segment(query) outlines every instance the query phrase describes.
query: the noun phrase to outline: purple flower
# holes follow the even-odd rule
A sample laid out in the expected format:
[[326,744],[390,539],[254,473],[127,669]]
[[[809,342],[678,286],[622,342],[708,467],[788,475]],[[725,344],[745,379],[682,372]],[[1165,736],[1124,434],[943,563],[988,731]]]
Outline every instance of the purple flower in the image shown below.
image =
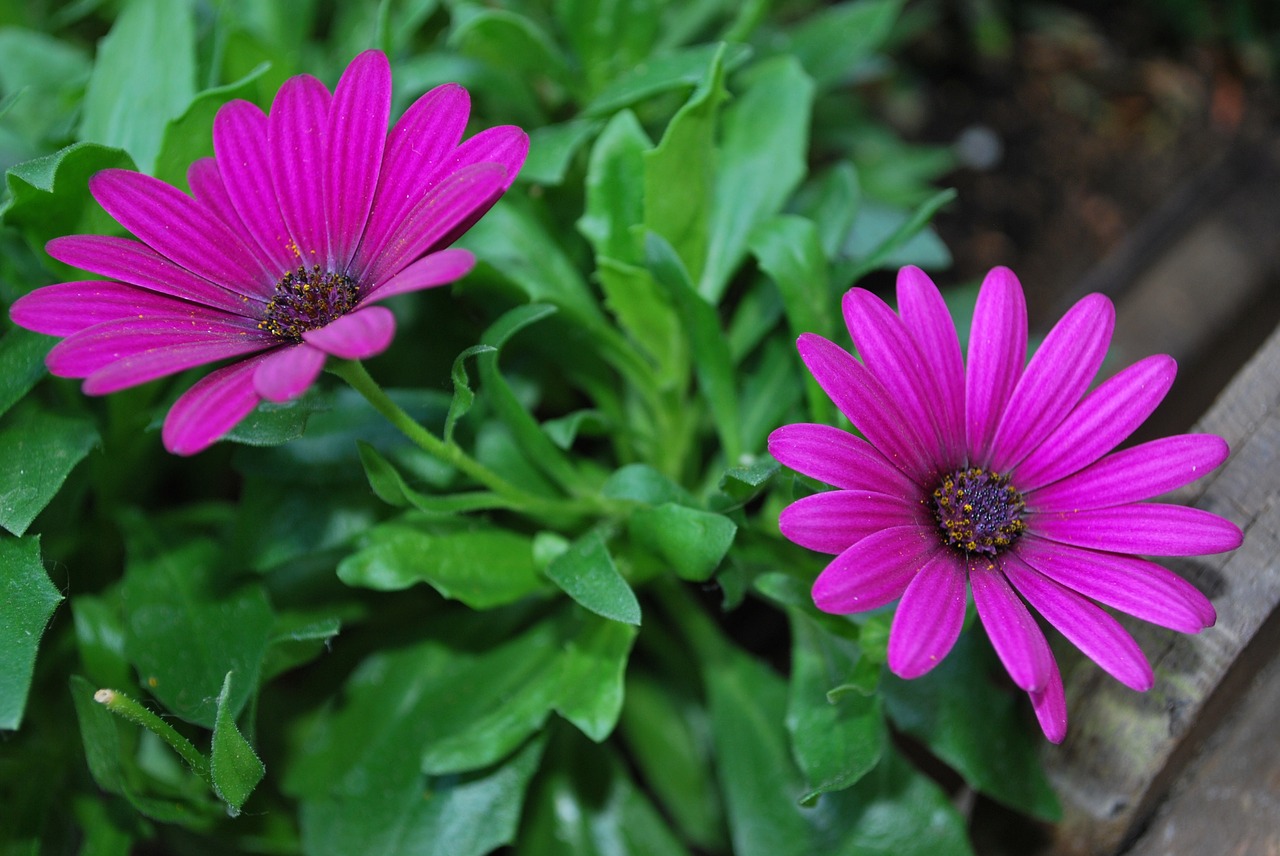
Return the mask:
[[86,394],[106,394],[213,361],[237,360],[203,378],[177,400],[164,421],[163,442],[172,453],[192,455],[222,437],[264,400],[280,403],[300,396],[319,375],[327,356],[360,360],[384,351],[394,336],[395,318],[379,301],[398,294],[445,284],[465,275],[475,262],[468,251],[445,248],[486,212],[514,180],[527,154],[527,136],[515,126],[493,127],[459,144],[469,115],[469,94],[459,85],[442,85],[419,98],[388,133],[392,75],[384,54],[369,50],[351,61],[333,93],[312,76],[296,76],[282,86],[268,115],[244,100],[226,104],[217,115],[213,131],[215,156],[195,162],[187,172],[192,196],[137,171],[105,170],[92,178],[89,188],[102,207],[139,240],[85,234],[59,238],[46,245],[51,257],[109,279],[62,283],[38,289],[13,303],[10,316],[22,327],[65,338],[47,356],[53,374],[83,379]]
[[1229,551],[1243,542],[1237,526],[1204,510],[1142,501],[1193,481],[1223,462],[1230,451],[1217,435],[1184,435],[1160,439],[1110,454],[1156,407],[1172,386],[1176,365],[1169,356],[1150,356],[1088,391],[1108,348],[1115,318],[1111,302],[1097,293],[1084,298],[1055,326],[1028,364],[1026,307],[1020,283],[1008,269],[990,271],[978,297],[966,366],[950,315],[936,287],[921,270],[903,268],[897,282],[900,316],[872,293],[856,288],[844,295],[843,314],[862,362],[823,337],[805,333],[797,342],[801,357],[819,384],[866,439],[820,424],[795,424],[773,431],[768,447],[779,462],[838,488],[800,499],[782,511],[782,534],[804,547],[836,556],[815,581],[812,592],[817,607],[839,615],[874,609],[901,598],[889,633],[888,664],[898,676],[914,679],[943,660],[958,637],[966,611],[966,581],[986,633],[1014,682],[1028,693],[1045,736],[1057,743],[1065,736],[1067,715],[1060,674],[1029,605],[1116,679],[1141,692],[1153,684],[1152,668],[1132,638],[1100,604],[1177,631],[1196,632],[1215,623],[1215,609],[1201,593],[1173,572],[1133,554],[1175,556]]

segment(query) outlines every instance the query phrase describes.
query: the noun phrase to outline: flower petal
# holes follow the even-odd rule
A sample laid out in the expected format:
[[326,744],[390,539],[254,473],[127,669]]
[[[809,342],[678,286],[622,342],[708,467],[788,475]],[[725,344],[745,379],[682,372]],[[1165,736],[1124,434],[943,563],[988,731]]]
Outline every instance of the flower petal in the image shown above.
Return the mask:
[[506,184],[505,170],[501,165],[484,163],[473,165],[457,171],[431,189],[409,213],[393,232],[384,252],[370,263],[365,278],[376,286],[405,269],[409,264],[433,249],[443,246],[442,239],[475,211],[489,206]]
[[933,456],[928,453],[928,446],[879,380],[846,351],[835,344],[817,335],[805,333],[798,338],[797,347],[803,360],[817,382],[836,405],[888,460],[917,483],[923,485],[931,481],[938,472]]
[[329,113],[326,146],[325,196],[329,227],[333,270],[346,271],[360,241],[371,209],[387,138],[391,96],[391,73],[388,61],[382,51],[368,50],[355,57],[345,70],[335,89]]
[[866,368],[873,373],[909,419],[919,427],[919,433],[926,438],[935,468],[939,471],[953,469],[963,464],[964,457],[957,438],[950,437],[935,406],[943,396],[932,374],[925,371],[925,359],[901,319],[878,297],[865,289],[853,288],[845,294],[842,302],[843,312],[849,332]]
[[1049,333],[1031,360],[1010,397],[991,446],[990,467],[1005,474],[1023,460],[1049,432],[1053,431],[1076,405],[1095,377],[1105,357],[1114,325],[1115,312],[1110,300],[1099,294],[1090,294],[1074,305]]
[[10,317],[17,325],[49,335],[66,337],[101,323],[156,314],[175,314],[190,306],[181,301],[133,286],[109,281],[96,280],[60,283],[39,288],[17,299],[10,308]]
[[935,385],[934,392],[937,396],[934,406],[943,433],[944,449],[958,461],[963,457],[965,438],[965,382],[963,358],[955,325],[941,294],[929,277],[917,267],[909,266],[900,269],[897,280],[897,296],[901,317],[920,350],[929,369],[928,375]]
[[[142,318],[119,319],[92,327],[74,334],[55,345],[46,358],[46,363],[52,373],[62,377],[88,377],[115,361],[147,352],[188,346],[207,345],[225,356],[257,350],[271,346],[272,340],[255,330],[244,329],[209,311],[200,313],[153,315]],[[185,367],[206,361],[200,360]],[[216,356],[207,359],[220,359]]]
[[882,529],[907,525],[921,525],[919,504],[887,495],[863,491],[839,490],[804,497],[787,506],[780,515],[779,525],[783,535],[795,543],[815,551],[834,554],[840,553],[867,536]]
[[451,248],[427,255],[407,267],[399,273],[370,290],[362,302],[367,303],[384,300],[394,295],[427,289],[456,281],[471,271],[475,262],[474,256],[466,249]]
[[230,431],[254,409],[261,400],[254,388],[253,379],[258,363],[268,355],[239,362],[216,371],[202,379],[178,398],[167,415],[163,426],[162,437],[165,448],[173,454],[188,456],[200,452]]
[[1024,368],[1027,345],[1027,318],[1025,300],[1020,283],[1011,271],[998,266],[987,274],[979,293],[970,334],[966,380],[966,433],[971,465],[985,466],[990,456],[991,444],[1010,397]]
[[261,251],[257,242],[250,234],[227,192],[214,158],[204,157],[191,164],[187,172],[187,179],[192,193],[200,203],[237,235],[241,244],[254,254],[258,265],[265,271],[276,271],[278,266],[272,259]]
[[1065,737],[1067,728],[1067,712],[1064,689],[1059,669],[1051,657],[1049,678],[1043,690],[1030,693],[1030,698],[1035,714],[1045,736],[1051,743],[1060,744]]
[[1106,508],[1071,511],[1037,512],[1027,517],[1028,529],[1043,538],[1075,546],[1120,553],[1167,556],[1199,555],[1230,551],[1239,547],[1243,539],[1240,529],[1228,520],[1204,510],[1160,503],[1139,503]]
[[391,311],[380,305],[357,310],[336,319],[323,327],[303,333],[303,338],[307,343],[324,352],[343,359],[364,359],[380,353],[388,347],[394,337],[395,319]]
[[257,352],[270,347],[275,343],[249,338],[235,340],[217,339],[209,341],[189,341],[158,345],[147,350],[126,355],[112,361],[87,376],[82,385],[83,392],[92,395],[104,395],[135,386],[194,367]]
[[1162,438],[1109,455],[1081,472],[1029,493],[1026,498],[1028,507],[1040,512],[1066,511],[1122,505],[1151,498],[1189,483],[1208,474],[1230,455],[1226,441],[1215,435],[1197,434]]
[[1112,616],[1082,596],[1054,582],[1027,565],[1013,553],[1006,553],[1002,558],[1002,567],[1008,579],[1036,610],[1089,658],[1122,683],[1137,691],[1145,691],[1153,685],[1154,677],[1151,667],[1134,639]]
[[267,146],[269,153],[273,186],[283,219],[293,240],[300,263],[307,267],[317,264],[333,270],[324,196],[325,153],[330,94],[321,82],[307,74],[290,78],[282,85],[273,102],[267,121]]
[[813,586],[812,593],[816,605],[823,611],[840,614],[861,612],[882,606],[900,597],[914,576],[943,549],[936,535],[917,526],[900,526],[873,533],[841,553],[820,573]]
[[258,364],[253,376],[253,385],[257,394],[267,401],[284,402],[298,397],[316,380],[325,362],[326,354],[306,343],[280,348],[265,356]]
[[139,241],[109,236],[89,235],[76,235],[52,239],[46,245],[46,250],[52,257],[69,265],[158,293],[180,298],[214,308],[256,319],[265,301],[260,297],[247,297],[208,280],[174,263]]
[[1195,633],[1216,623],[1216,612],[1208,599],[1189,582],[1166,568],[1141,558],[1073,547],[1026,535],[1018,541],[1015,551],[1030,566],[1052,580],[1093,600],[1154,624],[1182,632]]
[[969,577],[977,612],[991,642],[1006,670],[1016,685],[1028,692],[1040,690],[1047,684],[1052,663],[1052,656],[1046,639],[1032,615],[1011,587],[999,568],[990,561],[970,561]]
[[1056,429],[1045,438],[1012,473],[1015,482],[1023,492],[1057,481],[1093,463],[1116,446],[1142,424],[1164,398],[1172,385],[1176,372],[1176,362],[1168,356],[1156,355],[1135,363],[1106,381],[1087,395]]
[[246,229],[263,255],[270,260],[279,277],[299,265],[299,252],[281,213],[272,178],[271,149],[263,143],[268,139],[268,118],[257,106],[246,101],[237,100],[228,103],[219,109],[214,121],[213,138],[216,161],[226,192]]
[[274,286],[273,276],[259,265],[257,258],[232,230],[200,203],[173,187],[147,175],[126,170],[108,169],[95,174],[89,182],[91,192],[107,212],[153,250],[199,276],[239,295],[255,299]]
[[921,496],[921,488],[894,466],[870,443],[841,429],[821,424],[799,423],[780,427],[770,434],[767,446],[771,455],[783,464],[805,475],[846,490],[862,490],[891,495],[909,501],[918,501]]
[[521,129],[514,126],[499,126],[482,131],[466,141],[457,151],[458,163],[464,163],[468,160],[501,165],[504,171],[505,179],[499,190],[484,203],[474,208],[447,233],[433,244],[435,248],[449,246],[476,223],[514,182],[527,156],[529,145],[528,135]]
[[928,672],[940,663],[953,647],[963,626],[966,606],[965,569],[953,555],[940,550],[915,576],[903,593],[892,622],[888,644],[887,661],[892,672],[905,679],[916,678]]

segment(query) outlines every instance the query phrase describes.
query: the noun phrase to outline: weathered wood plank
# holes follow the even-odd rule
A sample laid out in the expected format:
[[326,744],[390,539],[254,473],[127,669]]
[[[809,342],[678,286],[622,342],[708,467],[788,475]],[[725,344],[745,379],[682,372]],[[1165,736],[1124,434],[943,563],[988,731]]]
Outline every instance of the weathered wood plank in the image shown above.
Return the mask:
[[1156,670],[1156,686],[1146,694],[1131,692],[1086,661],[1078,661],[1066,675],[1071,724],[1066,742],[1048,754],[1050,774],[1064,801],[1064,818],[1056,831],[1055,854],[1114,854],[1131,839],[1185,765],[1195,746],[1210,732],[1232,700],[1233,687],[1249,681],[1273,654],[1275,645],[1250,647],[1280,602],[1280,333],[1278,329],[1233,381],[1195,429],[1222,435],[1232,447],[1232,456],[1223,467],[1173,498],[1226,516],[1245,529],[1245,544],[1235,553],[1170,562],[1211,597],[1218,612],[1218,625],[1194,637],[1177,634],[1133,622],[1129,625]]

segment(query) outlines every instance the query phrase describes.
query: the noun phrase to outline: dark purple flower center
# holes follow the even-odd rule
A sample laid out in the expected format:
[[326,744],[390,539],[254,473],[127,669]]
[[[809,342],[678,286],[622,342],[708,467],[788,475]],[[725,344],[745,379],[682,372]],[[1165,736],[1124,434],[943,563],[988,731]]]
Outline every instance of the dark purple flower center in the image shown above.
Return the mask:
[[978,468],[968,468],[946,475],[932,494],[931,503],[944,543],[960,551],[994,556],[1014,543],[1027,526],[1021,518],[1025,503],[1023,497],[1009,482],[1009,477]]
[[309,269],[302,266],[286,274],[276,285],[273,297],[268,303],[258,328],[281,338],[302,341],[302,333],[322,327],[352,310],[359,300],[359,287],[354,279],[344,274],[324,271],[317,265]]

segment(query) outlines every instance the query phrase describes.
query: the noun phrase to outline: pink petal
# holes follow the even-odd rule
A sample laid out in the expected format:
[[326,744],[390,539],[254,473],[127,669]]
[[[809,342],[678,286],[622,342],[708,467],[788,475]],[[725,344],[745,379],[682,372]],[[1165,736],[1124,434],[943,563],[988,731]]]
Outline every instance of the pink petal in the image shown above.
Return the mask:
[[955,644],[963,625],[966,605],[964,569],[953,555],[940,550],[916,575],[906,588],[894,616],[890,632],[887,661],[892,672],[905,679],[916,678],[928,672],[940,663]]
[[213,133],[214,150],[219,172],[223,179],[226,192],[245,227],[259,249],[279,275],[298,267],[300,254],[280,211],[272,178],[270,148],[264,143],[268,138],[268,118],[257,106],[246,101],[232,101],[220,108],[215,118]]
[[1215,435],[1176,435],[1152,441],[1110,455],[1077,474],[1027,494],[1028,507],[1040,512],[1067,511],[1113,506],[1149,499],[1205,476],[1229,457],[1229,449],[1225,441]]
[[1067,711],[1063,685],[1058,668],[1051,658],[1049,679],[1043,690],[1030,693],[1030,697],[1036,717],[1045,736],[1051,743],[1059,744],[1065,738],[1067,727]]
[[1014,481],[1023,492],[1057,481],[1089,465],[1111,450],[1141,425],[1167,394],[1176,374],[1176,364],[1171,357],[1157,355],[1138,362],[1106,381],[1090,393],[1064,420],[1013,472]]
[[277,349],[260,360],[253,375],[253,385],[257,395],[270,402],[285,402],[300,396],[317,378],[325,362],[325,353],[304,343]]
[[815,334],[802,334],[797,341],[797,347],[803,360],[817,382],[836,405],[891,463],[921,485],[928,483],[938,474],[932,455],[928,455],[927,446],[890,394],[870,372],[839,346]]
[[46,245],[46,251],[53,257],[69,265],[117,280],[139,286],[153,292],[169,295],[232,313],[256,318],[265,301],[259,297],[247,297],[216,284],[179,266],[139,241],[108,236],[78,235],[52,239]]
[[391,70],[385,55],[381,51],[367,50],[356,57],[345,70],[335,90],[329,114],[326,147],[325,199],[328,213],[332,257],[331,264],[336,270],[346,270],[359,243],[370,213],[386,142],[391,98]]
[[1072,547],[1027,535],[1019,540],[1014,551],[1030,566],[1052,580],[1093,600],[1154,624],[1182,632],[1195,633],[1216,623],[1216,613],[1208,599],[1189,582],[1164,567],[1140,558]]
[[769,453],[781,463],[805,475],[846,490],[864,490],[918,502],[922,495],[922,489],[885,459],[877,449],[865,440],[835,427],[818,424],[799,423],[783,426],[772,432],[768,440]]
[[200,203],[173,187],[144,174],[118,169],[109,169],[97,173],[89,182],[91,192],[106,211],[153,250],[199,276],[227,290],[252,299],[270,290],[275,285],[273,276],[260,267],[256,258],[232,230]]
[[266,355],[239,362],[216,371],[202,379],[176,400],[166,417],[162,432],[163,442],[167,450],[174,454],[188,456],[202,451],[231,430],[253,410],[261,400],[254,388],[253,377],[259,362],[270,355]]
[[45,360],[51,372],[60,377],[88,377],[115,361],[147,352],[187,346],[206,345],[230,355],[268,347],[274,342],[256,329],[246,329],[232,323],[208,310],[186,314],[152,314],[144,318],[119,319],[75,333],[53,347]]
[[430,254],[413,263],[397,274],[369,291],[363,302],[367,303],[382,300],[395,295],[426,289],[453,282],[470,272],[475,262],[474,256],[467,250],[454,248]]
[[970,335],[966,381],[966,433],[971,465],[986,466],[997,427],[1025,365],[1027,342],[1027,320],[1025,300],[1021,286],[1012,272],[1001,266],[988,273],[979,292]]
[[924,272],[912,265],[900,269],[897,280],[897,295],[901,317],[924,357],[931,378],[936,385],[934,392],[938,396],[934,404],[944,435],[944,449],[957,460],[962,459],[965,441],[965,380],[963,359],[955,326],[945,302],[937,288]]
[[999,568],[990,562],[974,560],[970,562],[969,578],[978,615],[1002,663],[1016,685],[1029,692],[1041,689],[1047,684],[1052,664],[1052,656],[1047,641],[1034,618],[1011,587]]
[[852,288],[843,296],[842,307],[849,332],[866,368],[871,371],[898,404],[906,417],[918,426],[920,434],[929,440],[931,456],[937,470],[949,470],[961,465],[964,459],[958,438],[949,436],[941,414],[937,412],[935,405],[942,397],[941,389],[931,373],[926,371],[925,359],[901,319],[881,300],[870,292],[860,288]]
[[1087,390],[1105,358],[1114,325],[1115,310],[1109,300],[1100,294],[1091,294],[1081,300],[1055,325],[1031,360],[1011,396],[992,443],[990,465],[996,471],[1006,473],[1023,460],[1049,432],[1054,430]]
[[130,285],[98,280],[61,283],[39,288],[17,299],[10,308],[10,319],[22,327],[49,335],[66,337],[101,323],[156,314],[172,315],[190,306],[180,301]]
[[258,265],[265,271],[275,272],[278,266],[270,257],[262,253],[255,239],[249,233],[226,189],[216,162],[209,156],[193,162],[188,169],[187,178],[192,193],[199,202],[236,234],[241,244],[255,254]]
[[1088,657],[1123,684],[1138,691],[1145,691],[1153,685],[1154,675],[1148,662],[1138,645],[1113,617],[1082,596],[1048,579],[1027,565],[1013,553],[1006,553],[1002,558],[1003,569],[1010,581],[1035,609]]
[[268,116],[266,145],[269,153],[273,186],[283,219],[296,247],[299,263],[307,267],[316,265],[333,270],[324,197],[325,154],[330,94],[320,81],[308,75],[298,75],[287,80],[278,91]]
[[371,263],[366,274],[366,281],[378,284],[400,272],[427,252],[442,247],[442,239],[479,208],[488,208],[506,183],[505,169],[499,165],[486,163],[473,165],[457,171],[431,189],[398,226],[387,243],[385,252]]
[[265,342],[259,339],[244,338],[237,340],[189,341],[158,346],[114,360],[87,376],[82,386],[84,393],[94,395],[104,395],[198,366],[261,351],[272,346],[274,342]]
[[336,319],[323,327],[303,333],[303,338],[307,343],[324,352],[343,359],[364,359],[382,352],[388,347],[394,337],[395,321],[393,313],[384,307],[374,306],[359,309]]
[[514,182],[527,156],[529,145],[528,135],[521,129],[514,126],[500,126],[485,130],[465,142],[458,150],[458,158],[483,158],[483,162],[500,165],[504,169],[505,180],[500,189],[482,204],[474,208],[447,233],[433,245],[436,249],[451,245],[479,220]]
[[1044,538],[1075,546],[1120,553],[1168,556],[1199,555],[1229,551],[1239,547],[1243,539],[1240,529],[1228,520],[1203,510],[1159,503],[1141,503],[1113,507],[1075,511],[1037,512],[1027,517],[1029,530]]
[[778,521],[783,535],[795,543],[815,551],[834,554],[841,553],[867,536],[882,529],[907,525],[927,525],[927,521],[922,521],[919,504],[883,494],[849,490],[840,490],[817,494],[799,499],[783,510]]
[[934,533],[916,526],[902,526],[875,532],[852,546],[834,559],[819,575],[812,588],[812,595],[818,608],[829,613],[843,614],[866,611],[886,604],[900,597],[914,576],[943,549]]
[[380,255],[391,233],[432,186],[446,175],[445,158],[453,155],[464,130],[469,113],[469,94],[458,84],[446,84],[433,89],[415,101],[393,127],[386,140],[385,153],[378,184],[359,254],[361,270]]

